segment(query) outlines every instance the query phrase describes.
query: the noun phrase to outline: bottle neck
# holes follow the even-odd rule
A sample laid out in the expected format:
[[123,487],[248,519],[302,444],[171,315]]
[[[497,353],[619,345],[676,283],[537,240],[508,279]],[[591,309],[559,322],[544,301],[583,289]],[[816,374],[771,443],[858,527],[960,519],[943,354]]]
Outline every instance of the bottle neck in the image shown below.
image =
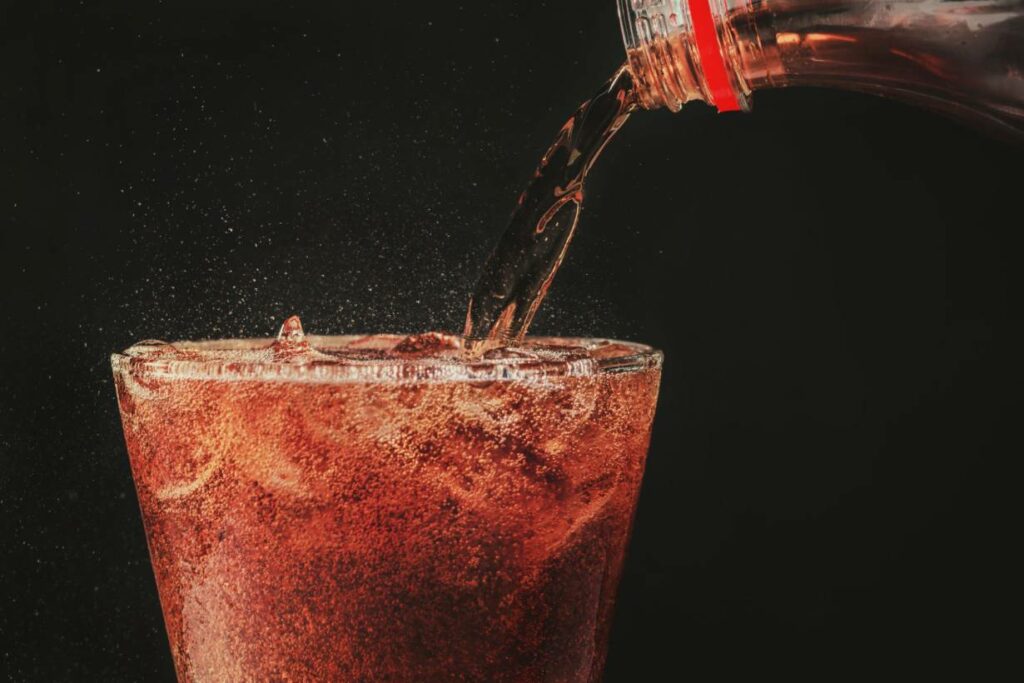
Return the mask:
[[667,108],[676,112],[687,102],[698,100],[714,106],[720,111],[749,110],[749,94],[772,79],[770,48],[774,46],[774,36],[758,36],[758,24],[752,20],[745,21],[746,15],[753,16],[752,9],[764,4],[763,0],[618,0],[619,16],[629,64],[636,83],[638,100],[646,109]]
[[838,88],[894,97],[1014,135],[1024,135],[1024,51],[1018,49],[1024,39],[1024,0],[711,0],[618,0],[620,22],[640,105],[649,109],[664,107],[676,111],[689,101],[701,100],[722,110],[749,109],[749,94],[762,88],[797,85]]

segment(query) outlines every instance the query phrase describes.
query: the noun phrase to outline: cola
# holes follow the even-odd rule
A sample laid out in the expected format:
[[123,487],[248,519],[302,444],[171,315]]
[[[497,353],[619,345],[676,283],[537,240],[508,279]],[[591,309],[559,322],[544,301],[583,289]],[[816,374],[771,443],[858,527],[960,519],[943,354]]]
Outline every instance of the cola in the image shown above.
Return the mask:
[[614,599],[641,481],[660,378],[661,354],[641,345],[599,340],[531,338],[518,345],[481,352],[467,349],[461,338],[446,335],[338,337],[306,336],[295,317],[285,324],[277,340],[141,343],[112,359],[126,440],[173,658],[180,681],[599,681]]

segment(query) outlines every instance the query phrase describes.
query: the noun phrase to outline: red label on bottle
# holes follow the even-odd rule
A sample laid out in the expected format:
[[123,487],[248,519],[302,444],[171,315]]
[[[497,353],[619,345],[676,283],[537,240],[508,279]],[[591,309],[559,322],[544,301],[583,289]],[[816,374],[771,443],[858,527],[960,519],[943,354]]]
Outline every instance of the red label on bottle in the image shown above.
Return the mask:
[[721,47],[708,0],[688,0],[693,27],[703,72],[707,86],[713,99],[712,103],[719,112],[740,110],[740,106],[729,78]]

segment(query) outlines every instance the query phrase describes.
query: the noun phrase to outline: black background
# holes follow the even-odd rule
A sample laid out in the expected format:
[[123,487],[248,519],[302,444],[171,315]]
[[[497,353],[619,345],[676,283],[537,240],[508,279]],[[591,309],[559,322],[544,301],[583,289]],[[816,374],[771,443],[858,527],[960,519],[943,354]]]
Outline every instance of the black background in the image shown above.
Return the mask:
[[[179,1],[3,3],[0,20],[0,674],[14,681],[170,681],[173,676],[109,376],[108,354],[140,339],[268,335],[293,311],[316,333],[459,329],[468,292],[532,168],[563,120],[623,59],[613,1],[354,3]],[[1010,465],[1019,455],[1020,150],[910,107],[855,94],[796,90],[758,93],[752,115],[717,115],[697,104],[679,114],[641,113],[625,128],[593,175],[579,235],[534,329],[546,333],[618,336],[650,342],[667,352],[662,397],[608,661],[607,681],[662,680],[808,671],[826,681],[853,670],[922,673],[996,665],[1011,652],[1010,632],[998,628],[1018,576],[1009,559],[1020,538]]]

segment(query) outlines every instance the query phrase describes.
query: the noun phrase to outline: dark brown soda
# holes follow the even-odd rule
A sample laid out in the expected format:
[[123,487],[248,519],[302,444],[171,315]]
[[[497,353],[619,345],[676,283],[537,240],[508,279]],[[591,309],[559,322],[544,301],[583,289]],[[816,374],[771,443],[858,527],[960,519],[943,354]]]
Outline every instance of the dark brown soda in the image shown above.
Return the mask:
[[357,338],[306,337],[293,317],[276,342],[250,340],[176,344],[142,343],[113,359],[124,431],[175,666],[181,683],[268,681],[591,683],[600,680],[613,604],[643,471],[660,375],[660,355],[645,347],[591,340],[532,339],[520,347],[467,357],[458,338],[435,334],[406,338],[382,335]]

